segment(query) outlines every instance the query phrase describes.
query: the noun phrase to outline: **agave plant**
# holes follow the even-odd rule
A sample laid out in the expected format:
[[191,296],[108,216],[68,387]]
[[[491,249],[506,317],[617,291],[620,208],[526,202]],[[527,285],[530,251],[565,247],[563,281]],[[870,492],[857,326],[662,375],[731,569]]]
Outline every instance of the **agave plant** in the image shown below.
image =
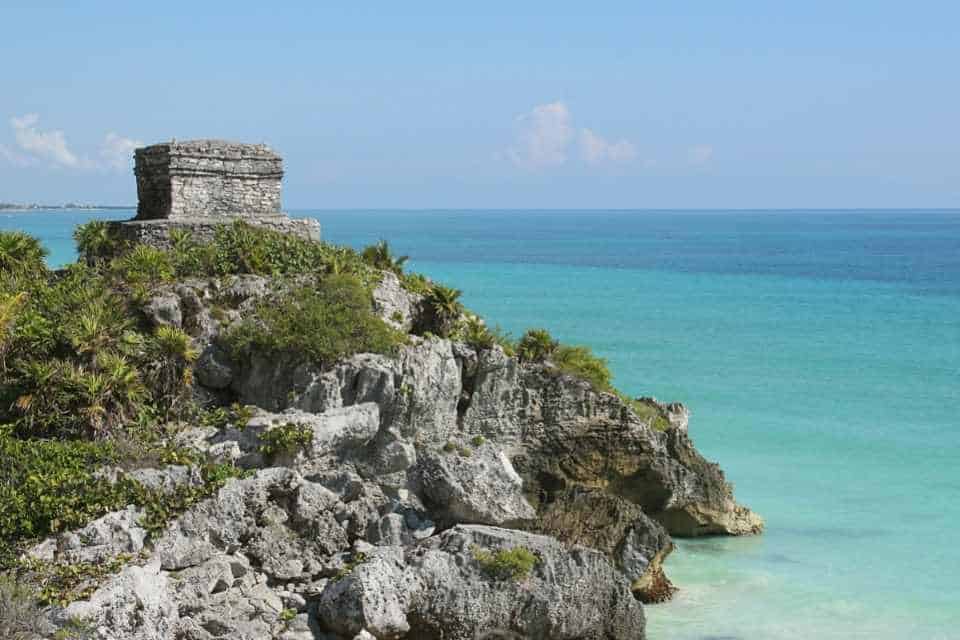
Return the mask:
[[130,327],[130,320],[116,313],[116,309],[111,305],[109,300],[101,298],[92,301],[81,309],[74,322],[67,328],[66,332],[73,347],[79,354],[95,360],[99,355],[110,349],[115,349]]
[[374,245],[366,247],[361,254],[364,261],[376,268],[391,271],[398,275],[402,274],[404,265],[410,257],[405,255],[397,257],[392,255],[389,245],[386,240],[381,240]]
[[142,244],[137,246],[129,252],[113,261],[113,269],[129,284],[143,283],[154,283],[171,280],[174,275],[174,267],[169,253],[148,245]]
[[354,274],[357,270],[356,254],[346,247],[334,247],[324,261],[324,271],[330,275],[335,275]]
[[151,377],[155,391],[155,399],[165,406],[167,410],[172,410],[192,384],[193,378],[192,366],[199,354],[194,347],[190,336],[181,330],[170,326],[159,326],[154,333],[150,350],[152,358],[151,369]]
[[81,258],[91,265],[98,263],[116,252],[118,245],[118,240],[113,234],[108,223],[100,220],[94,220],[79,226],[74,230],[73,236],[77,246],[77,250]]
[[14,273],[26,273],[46,270],[44,259],[49,253],[37,239],[25,233],[18,231],[0,231],[0,271]]
[[559,344],[546,329],[531,329],[524,334],[517,345],[517,354],[521,360],[533,362],[541,362],[547,360],[557,351]]
[[453,324],[460,316],[463,311],[463,305],[458,301],[463,291],[435,283],[427,297],[427,303],[435,319],[435,328],[440,335],[449,335]]
[[479,351],[491,348],[496,342],[495,336],[489,331],[484,322],[479,316],[473,315],[468,315],[457,329],[457,337],[475,349]]

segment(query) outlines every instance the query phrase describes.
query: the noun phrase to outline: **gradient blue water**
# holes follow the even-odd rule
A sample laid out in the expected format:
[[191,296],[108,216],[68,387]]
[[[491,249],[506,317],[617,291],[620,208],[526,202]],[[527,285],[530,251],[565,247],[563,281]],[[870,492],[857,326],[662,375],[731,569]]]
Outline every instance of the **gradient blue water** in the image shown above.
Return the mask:
[[[587,343],[609,359],[619,385],[628,392],[687,402],[694,412],[690,430],[704,454],[721,462],[741,499],[766,517],[769,528],[763,537],[682,542],[667,566],[680,591],[672,603],[647,608],[653,640],[804,638],[960,638],[960,313],[960,211],[747,212],[318,212],[327,239],[359,246],[387,237],[396,250],[412,255],[412,267],[464,289],[467,304],[515,334],[530,326],[546,325],[564,340]],[[90,214],[0,215],[0,228],[24,228],[50,240],[54,262],[70,258],[69,226]]]

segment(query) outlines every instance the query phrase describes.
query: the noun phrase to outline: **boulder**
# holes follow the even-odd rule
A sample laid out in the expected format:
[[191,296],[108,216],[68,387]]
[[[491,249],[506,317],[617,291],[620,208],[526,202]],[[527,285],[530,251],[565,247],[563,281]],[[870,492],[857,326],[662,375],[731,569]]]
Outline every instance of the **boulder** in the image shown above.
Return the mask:
[[[529,639],[635,640],[644,638],[645,621],[641,605],[632,596],[625,580],[600,552],[578,547],[568,549],[551,537],[485,526],[460,525],[405,551],[401,547],[381,548],[358,564],[345,577],[327,586],[318,603],[318,617],[324,627],[348,638],[366,632],[379,640],[406,637],[428,640],[473,640],[478,634],[501,630]],[[528,575],[508,577],[494,573],[482,560],[485,555],[522,547],[537,558]]]
[[523,495],[522,480],[502,450],[490,444],[485,444],[476,448],[461,445],[460,451],[432,451],[421,456],[417,471],[417,480],[420,491],[437,518],[447,523],[483,524],[507,527],[520,527],[532,523],[536,517],[536,512]]
[[380,281],[373,291],[374,311],[386,322],[396,328],[409,333],[419,321],[423,297],[406,290],[402,285],[397,275],[389,271],[384,271]]
[[598,487],[636,504],[676,536],[758,533],[762,528],[762,519],[734,501],[732,489],[718,466],[705,460],[695,449],[687,432],[687,411],[680,405],[645,404],[642,416],[615,394],[594,390],[588,382],[555,370],[548,364],[520,364],[492,349],[481,356],[474,390],[461,422],[465,434],[482,434],[511,449],[513,464],[524,480],[525,491],[543,505],[551,501],[554,494],[573,486]]
[[87,600],[72,603],[65,610],[62,622],[66,625],[69,620],[83,620],[85,624],[94,630],[95,637],[105,640],[171,640],[179,620],[178,608],[168,577],[160,569],[160,561],[154,560],[144,566],[130,565],[111,577]]
[[632,591],[643,602],[661,602],[669,599],[675,590],[663,571],[663,562],[673,549],[673,543],[663,526],[645,515],[638,506],[614,495],[595,489],[572,488],[559,493],[544,510],[539,520],[538,530],[555,537],[563,543],[580,545],[596,549],[605,553],[630,582]]

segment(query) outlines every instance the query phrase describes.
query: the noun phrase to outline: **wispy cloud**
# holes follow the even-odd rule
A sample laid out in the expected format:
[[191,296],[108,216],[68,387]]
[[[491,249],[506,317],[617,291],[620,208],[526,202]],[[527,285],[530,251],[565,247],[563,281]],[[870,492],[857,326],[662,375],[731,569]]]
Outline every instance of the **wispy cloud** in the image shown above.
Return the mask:
[[697,166],[702,166],[710,163],[714,155],[714,149],[712,145],[701,144],[693,147],[688,150],[688,160],[690,164]]
[[74,153],[68,146],[64,133],[59,130],[49,130],[45,131],[38,128],[39,118],[38,114],[27,114],[21,117],[14,117],[10,119],[10,124],[13,129],[14,138],[18,148],[28,155],[48,162],[54,166],[75,168],[83,166],[85,162]]
[[585,127],[577,134],[572,113],[564,102],[558,101],[536,106],[529,112],[517,118],[518,128],[514,143],[506,152],[506,157],[518,167],[529,170],[541,170],[564,165],[573,149],[578,147],[583,161],[591,165],[628,163],[637,159],[638,153],[635,145],[626,139],[610,140]]
[[133,160],[133,153],[136,148],[144,146],[144,142],[121,136],[113,132],[108,132],[101,146],[100,155],[106,167],[118,170],[124,170],[130,168]]
[[79,170],[124,170],[130,166],[133,150],[143,144],[139,141],[125,137],[113,132],[107,133],[99,149],[99,159],[95,160],[86,155],[75,152],[69,144],[63,131],[59,130],[41,128],[39,115],[32,113],[9,119],[15,146],[0,145],[0,157],[8,164],[19,167],[26,167],[44,165],[56,168]]
[[535,106],[529,113],[518,118],[518,130],[516,142],[507,152],[508,157],[519,167],[535,170],[564,164],[567,159],[567,148],[574,136],[571,114],[566,105],[561,101]]
[[607,162],[616,163],[630,162],[637,158],[637,150],[632,143],[624,139],[613,142],[607,140],[586,128],[580,132],[579,141],[582,155],[585,161],[594,165]]

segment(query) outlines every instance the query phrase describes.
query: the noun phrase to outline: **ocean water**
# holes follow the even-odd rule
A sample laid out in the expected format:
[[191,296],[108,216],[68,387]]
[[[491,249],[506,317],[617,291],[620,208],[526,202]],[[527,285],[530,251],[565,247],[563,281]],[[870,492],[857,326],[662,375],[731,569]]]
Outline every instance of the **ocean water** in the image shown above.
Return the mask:
[[[692,410],[691,433],[701,452],[723,466],[740,500],[765,517],[768,530],[760,537],[680,541],[666,568],[680,590],[671,603],[647,607],[651,640],[872,639],[957,639],[960,631],[960,211],[704,211],[700,212],[514,211],[315,211],[326,239],[359,247],[385,237],[397,252],[411,255],[411,267],[463,289],[467,305],[514,334],[543,325],[565,341],[588,344],[609,360],[618,385],[626,392],[685,402]],[[0,229],[21,228],[45,239],[54,264],[71,258],[70,227],[99,213],[0,214]]]

